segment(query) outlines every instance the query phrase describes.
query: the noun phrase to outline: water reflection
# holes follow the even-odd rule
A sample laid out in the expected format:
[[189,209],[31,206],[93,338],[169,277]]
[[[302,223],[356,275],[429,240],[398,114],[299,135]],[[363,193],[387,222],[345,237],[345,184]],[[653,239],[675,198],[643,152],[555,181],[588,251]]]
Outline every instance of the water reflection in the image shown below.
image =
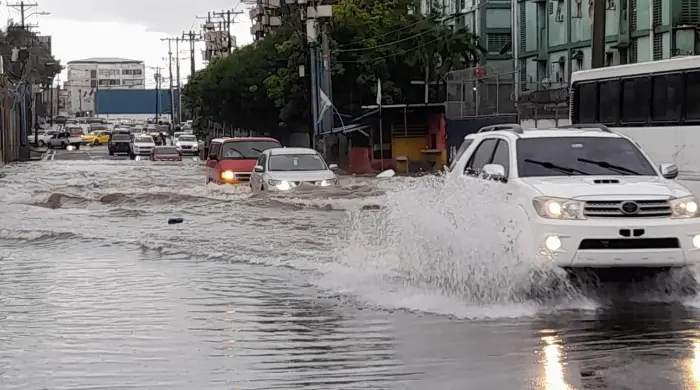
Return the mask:
[[541,338],[544,343],[542,354],[544,369],[544,377],[539,382],[537,388],[543,390],[568,390],[569,386],[564,379],[564,370],[562,360],[563,351],[562,350],[561,342],[556,336],[548,335]]

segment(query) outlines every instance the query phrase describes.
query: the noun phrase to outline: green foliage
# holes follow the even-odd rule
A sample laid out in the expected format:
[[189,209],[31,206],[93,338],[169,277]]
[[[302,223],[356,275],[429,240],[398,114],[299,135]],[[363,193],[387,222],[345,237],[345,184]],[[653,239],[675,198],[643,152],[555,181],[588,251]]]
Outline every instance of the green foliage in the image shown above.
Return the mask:
[[[345,111],[354,111],[364,104],[375,104],[377,78],[381,79],[384,104],[422,100],[422,87],[418,89],[411,85],[411,80],[424,80],[428,68],[430,81],[434,80],[451,70],[470,66],[476,63],[483,51],[477,37],[464,30],[453,31],[441,14],[435,12],[425,15],[413,11],[415,0],[340,0],[334,4],[334,15],[330,22],[332,72],[333,76],[333,103]],[[205,117],[217,122],[274,133],[280,122],[284,125],[299,126],[309,121],[309,76],[308,51],[304,29],[299,17],[299,9],[287,6],[284,10],[283,25],[265,39],[237,50],[231,55],[215,62],[196,74],[183,91],[183,101],[192,109],[194,117]],[[300,78],[298,68],[305,65],[306,77]]]

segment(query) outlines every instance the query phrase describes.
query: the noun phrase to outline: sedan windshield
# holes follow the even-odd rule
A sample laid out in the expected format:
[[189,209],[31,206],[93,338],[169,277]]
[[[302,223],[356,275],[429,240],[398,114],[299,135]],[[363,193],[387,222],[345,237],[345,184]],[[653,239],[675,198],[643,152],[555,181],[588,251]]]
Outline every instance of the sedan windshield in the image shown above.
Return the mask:
[[313,171],[326,170],[327,168],[325,163],[319,154],[281,154],[279,155],[271,155],[269,161],[269,171]]
[[134,142],[139,143],[154,143],[154,141],[152,137],[136,137],[134,140]]
[[281,146],[279,142],[273,141],[234,141],[224,143],[221,148],[220,155],[220,159],[257,159],[263,151],[268,149],[277,148]]
[[649,162],[636,146],[628,140],[623,138],[593,137],[548,137],[544,138],[522,138],[517,141],[517,152],[519,177],[528,177],[561,176],[584,175],[621,175],[656,176],[656,172]]

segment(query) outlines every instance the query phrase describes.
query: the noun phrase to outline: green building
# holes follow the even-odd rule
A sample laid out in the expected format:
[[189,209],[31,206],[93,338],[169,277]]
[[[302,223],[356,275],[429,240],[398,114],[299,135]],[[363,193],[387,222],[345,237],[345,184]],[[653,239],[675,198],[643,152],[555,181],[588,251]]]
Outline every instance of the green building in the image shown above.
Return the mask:
[[[517,48],[522,90],[537,90],[539,85],[563,85],[567,83],[571,72],[591,68],[591,46],[593,11],[593,0],[519,0],[516,16],[519,32]],[[673,57],[700,54],[700,0],[606,0],[606,66],[665,59]]]

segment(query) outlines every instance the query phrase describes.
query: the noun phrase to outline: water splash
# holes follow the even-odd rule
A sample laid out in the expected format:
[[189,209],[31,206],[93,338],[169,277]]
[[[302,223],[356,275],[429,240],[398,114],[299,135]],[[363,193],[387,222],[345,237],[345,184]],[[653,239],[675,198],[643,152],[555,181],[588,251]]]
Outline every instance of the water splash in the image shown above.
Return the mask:
[[[355,290],[362,295],[372,283],[385,283],[393,285],[388,290],[394,291],[397,285],[401,285],[403,294],[422,294],[421,302],[426,303],[425,294],[438,295],[479,310],[477,316],[521,315],[536,311],[543,300],[551,305],[578,298],[559,270],[550,264],[537,263],[532,255],[527,257],[521,227],[527,226],[526,217],[511,198],[502,184],[478,181],[468,178],[445,181],[443,177],[425,177],[417,179],[402,179],[397,187],[387,192],[382,208],[376,211],[363,211],[352,213],[349,231],[338,244],[341,248],[336,261],[343,265],[343,270],[330,270],[322,282],[323,286],[338,289],[340,284],[345,284],[346,292],[350,292],[349,275],[355,275],[355,284],[360,273],[370,281]],[[498,313],[497,306],[502,308],[518,306],[520,310]],[[375,292],[384,295],[381,305],[386,304],[386,296],[391,291]],[[488,306],[495,309],[484,315],[484,308]]]

